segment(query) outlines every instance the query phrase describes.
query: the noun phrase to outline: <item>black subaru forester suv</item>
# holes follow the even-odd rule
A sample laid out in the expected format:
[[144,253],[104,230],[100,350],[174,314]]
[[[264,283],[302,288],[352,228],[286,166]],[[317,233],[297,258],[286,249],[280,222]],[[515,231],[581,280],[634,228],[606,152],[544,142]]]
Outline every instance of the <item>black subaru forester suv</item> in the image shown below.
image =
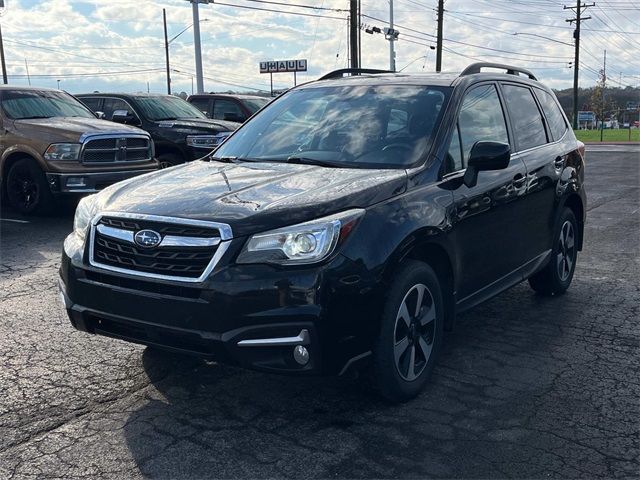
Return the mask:
[[[527,279],[535,291],[547,295],[562,294],[570,285],[582,243],[585,217],[584,145],[577,141],[553,93],[526,70],[495,64],[473,64],[458,75],[413,75],[365,70],[338,71],[289,91],[253,117],[206,159],[122,182],[81,201],[75,214],[74,230],[65,241],[61,273],[61,295],[74,328],[174,351],[196,354],[264,371],[293,374],[338,374],[368,366],[381,393],[390,400],[403,401],[419,393],[433,369],[445,330],[452,329],[456,315]],[[506,73],[483,73],[485,67],[503,69]]]

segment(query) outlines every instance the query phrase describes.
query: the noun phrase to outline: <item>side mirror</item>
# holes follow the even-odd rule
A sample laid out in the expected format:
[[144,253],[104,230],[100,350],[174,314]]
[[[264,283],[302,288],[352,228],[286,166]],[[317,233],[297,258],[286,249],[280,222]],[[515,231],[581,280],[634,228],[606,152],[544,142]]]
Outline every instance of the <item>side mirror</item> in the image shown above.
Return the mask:
[[112,115],[111,121],[124,124],[140,124],[136,117],[127,110],[115,110]]
[[509,165],[510,159],[510,146],[506,143],[487,141],[478,141],[472,147],[465,174],[463,180],[465,185],[470,188],[474,187],[477,183],[478,171],[485,171],[505,169]]
[[95,114],[96,118],[101,119],[105,119],[106,117],[105,113],[101,111],[96,111]]

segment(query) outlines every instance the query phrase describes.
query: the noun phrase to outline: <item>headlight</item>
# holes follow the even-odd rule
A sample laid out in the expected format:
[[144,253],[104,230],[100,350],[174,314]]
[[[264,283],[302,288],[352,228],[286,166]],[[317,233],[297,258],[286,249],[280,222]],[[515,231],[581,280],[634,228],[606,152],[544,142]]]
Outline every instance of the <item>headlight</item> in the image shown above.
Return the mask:
[[186,137],[186,144],[191,147],[195,148],[212,149],[219,145],[225,139],[229,136],[231,132],[222,132],[215,135],[190,135]]
[[44,159],[51,161],[74,161],[79,159],[81,145],[72,143],[60,143],[58,144],[51,144],[44,153]]
[[287,265],[316,263],[325,259],[333,252],[338,244],[346,239],[364,213],[363,209],[354,209],[345,212],[320,219],[255,235],[249,238],[238,258],[237,263],[271,263]]
[[97,195],[96,194],[81,198],[76,209],[74,219],[74,232],[78,237],[84,241],[90,223],[93,218],[98,212],[98,203],[96,200]]

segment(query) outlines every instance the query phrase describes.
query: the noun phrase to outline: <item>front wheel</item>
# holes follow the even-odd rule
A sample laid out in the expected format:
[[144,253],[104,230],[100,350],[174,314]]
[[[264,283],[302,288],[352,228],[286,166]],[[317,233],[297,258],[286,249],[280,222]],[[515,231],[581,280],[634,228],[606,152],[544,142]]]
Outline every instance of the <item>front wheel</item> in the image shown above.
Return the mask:
[[379,335],[374,350],[374,381],[379,391],[388,401],[399,402],[408,400],[419,394],[429,379],[442,343],[444,315],[444,305],[439,281],[433,269],[423,262],[409,260],[404,262],[394,279],[383,310]]
[[574,213],[569,209],[565,207],[558,222],[554,236],[554,244],[552,249],[551,258],[549,262],[544,269],[529,278],[529,283],[532,289],[540,294],[549,296],[562,294],[569,288],[574,274],[577,258],[577,223]]
[[9,204],[20,213],[26,215],[37,213],[41,214],[50,212],[54,205],[55,201],[48,184],[44,173],[33,159],[29,158],[22,158],[14,163],[10,168],[7,177],[6,191]]

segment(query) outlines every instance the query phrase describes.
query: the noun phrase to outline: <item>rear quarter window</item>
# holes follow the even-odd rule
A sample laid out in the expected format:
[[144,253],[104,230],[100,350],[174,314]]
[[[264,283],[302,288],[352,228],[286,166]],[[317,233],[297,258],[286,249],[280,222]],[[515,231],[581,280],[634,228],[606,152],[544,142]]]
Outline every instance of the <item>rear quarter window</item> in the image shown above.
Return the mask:
[[564,135],[568,127],[566,120],[558,104],[552,94],[540,89],[536,88],[535,93],[541,105],[548,123],[552,136],[555,141],[560,140]]

